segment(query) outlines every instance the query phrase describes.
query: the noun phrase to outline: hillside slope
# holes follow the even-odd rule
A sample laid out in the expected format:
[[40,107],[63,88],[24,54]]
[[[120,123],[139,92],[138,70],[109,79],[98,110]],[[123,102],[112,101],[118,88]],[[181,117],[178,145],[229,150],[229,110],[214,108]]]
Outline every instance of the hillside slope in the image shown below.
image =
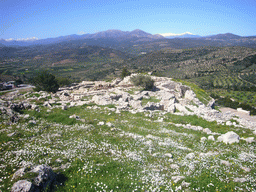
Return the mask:
[[0,174],[1,180],[0,190],[5,191],[20,187],[22,178],[30,188],[39,189],[50,189],[56,191],[101,191],[105,190],[122,191],[132,190],[143,191],[182,191],[186,190],[195,191],[238,191],[253,191],[256,186],[255,166],[256,162],[255,142],[254,138],[256,133],[255,126],[256,122],[246,121],[228,113],[221,113],[205,105],[212,99],[205,95],[199,99],[191,88],[164,77],[152,77],[155,81],[156,88],[152,91],[144,91],[139,87],[132,86],[129,76],[123,80],[116,80],[112,82],[97,81],[93,82],[85,81],[78,84],[74,87],[63,88],[55,94],[51,94],[43,92],[14,92],[1,97],[1,142],[0,146],[2,170]]

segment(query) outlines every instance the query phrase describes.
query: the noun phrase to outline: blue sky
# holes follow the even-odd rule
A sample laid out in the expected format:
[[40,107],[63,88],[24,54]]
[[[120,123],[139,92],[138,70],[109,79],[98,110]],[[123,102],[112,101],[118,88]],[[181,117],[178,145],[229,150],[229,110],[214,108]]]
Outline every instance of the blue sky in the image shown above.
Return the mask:
[[135,29],[139,29],[153,34],[172,33],[178,34],[188,32],[202,36],[228,32],[243,36],[249,36],[256,35],[256,0],[157,0],[61,0],[0,0],[0,39],[23,39],[35,37],[40,39],[74,34],[93,33],[110,29],[119,29],[125,31],[131,31]]

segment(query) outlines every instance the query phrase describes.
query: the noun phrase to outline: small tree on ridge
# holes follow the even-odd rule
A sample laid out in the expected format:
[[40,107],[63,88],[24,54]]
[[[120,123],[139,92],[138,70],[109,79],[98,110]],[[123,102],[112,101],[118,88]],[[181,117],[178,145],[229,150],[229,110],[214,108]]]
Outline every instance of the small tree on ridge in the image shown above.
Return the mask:
[[58,91],[59,87],[59,85],[54,75],[53,75],[46,71],[43,71],[37,76],[32,79],[32,84],[36,87],[35,90],[38,91],[42,91],[52,92],[54,93]]

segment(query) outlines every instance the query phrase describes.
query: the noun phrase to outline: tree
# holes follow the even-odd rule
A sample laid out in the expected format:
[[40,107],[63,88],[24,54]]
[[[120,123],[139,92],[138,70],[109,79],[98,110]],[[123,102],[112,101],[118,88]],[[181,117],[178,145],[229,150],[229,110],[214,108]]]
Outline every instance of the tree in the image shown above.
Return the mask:
[[60,77],[55,79],[57,80],[57,81],[60,87],[67,86],[68,86],[73,82],[69,79],[71,78]]
[[24,83],[23,82],[20,78],[14,81],[16,82],[15,83],[14,82],[15,86],[17,86]]
[[125,77],[130,75],[131,73],[126,69],[128,68],[124,67],[121,74],[121,78],[123,79]]
[[54,93],[58,91],[59,87],[59,85],[54,75],[53,75],[46,71],[42,71],[38,76],[33,78],[32,80],[32,84],[36,87],[35,90],[37,91],[41,91],[41,90],[49,92],[53,92]]

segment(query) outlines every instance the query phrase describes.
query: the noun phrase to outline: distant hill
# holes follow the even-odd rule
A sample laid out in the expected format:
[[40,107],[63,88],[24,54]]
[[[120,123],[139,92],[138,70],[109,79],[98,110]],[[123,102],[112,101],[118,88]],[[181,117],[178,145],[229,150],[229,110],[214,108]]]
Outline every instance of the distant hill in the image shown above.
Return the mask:
[[[255,49],[246,48],[242,47],[203,47],[187,49],[173,49],[156,51],[148,54],[142,55],[133,59],[126,61],[130,68],[134,67],[139,70],[144,71],[154,71],[161,76],[168,76],[181,79],[188,78],[192,78],[218,74],[223,72],[227,73],[252,72],[254,70],[249,68],[256,62],[255,57],[256,53]],[[247,58],[246,61],[242,59]]]
[[230,33],[226,33],[224,34],[220,34],[209,36],[203,38],[205,38],[213,40],[231,40],[240,39],[244,37],[240,36]]
[[7,47],[3,46],[5,47],[0,47],[0,58],[10,58],[15,56],[15,51],[16,53],[19,49],[11,47]]

